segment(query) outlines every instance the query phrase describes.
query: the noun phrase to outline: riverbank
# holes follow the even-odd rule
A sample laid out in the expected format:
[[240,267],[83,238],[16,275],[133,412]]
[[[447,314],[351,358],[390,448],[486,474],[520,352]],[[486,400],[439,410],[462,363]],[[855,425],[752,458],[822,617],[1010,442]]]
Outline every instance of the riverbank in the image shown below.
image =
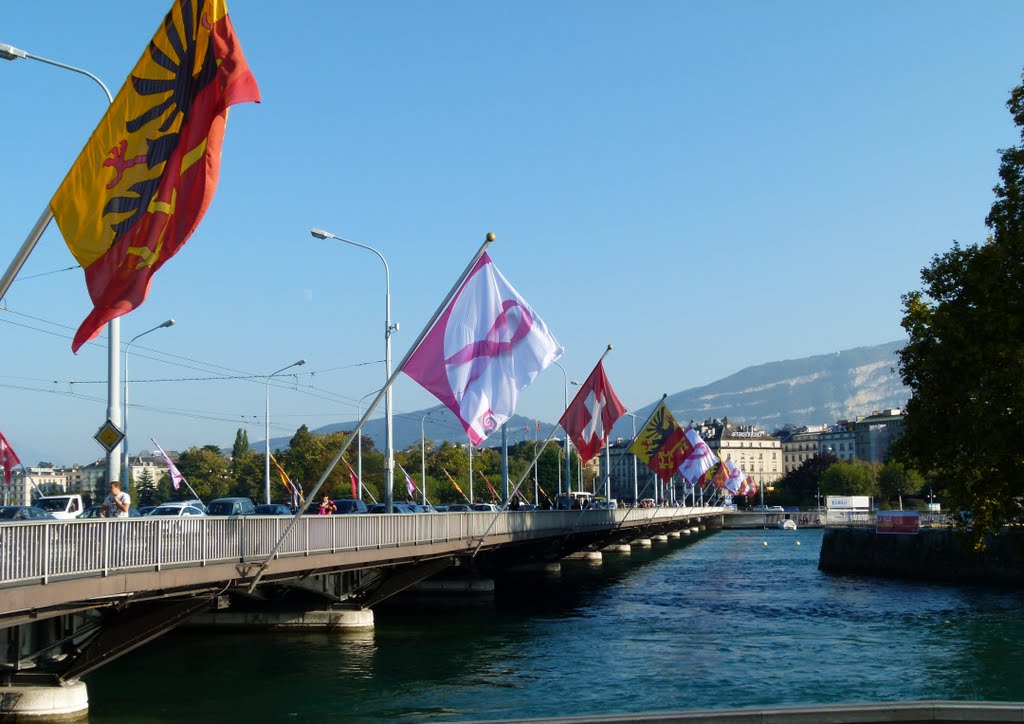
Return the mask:
[[913,535],[877,534],[874,528],[829,528],[824,532],[819,559],[819,569],[827,573],[868,575],[949,583],[997,584],[1024,588],[1024,531],[1010,529],[990,538],[985,551],[976,551],[964,537],[951,529],[924,529]]

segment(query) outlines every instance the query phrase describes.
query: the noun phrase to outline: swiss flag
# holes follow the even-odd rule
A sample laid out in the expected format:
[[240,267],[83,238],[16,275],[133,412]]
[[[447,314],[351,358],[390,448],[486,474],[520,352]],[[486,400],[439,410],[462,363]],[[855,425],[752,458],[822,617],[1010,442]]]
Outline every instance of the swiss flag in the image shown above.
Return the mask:
[[584,462],[589,460],[600,452],[616,421],[627,411],[616,395],[607,378],[603,366],[603,362],[599,362],[566,410],[559,423],[566,430]]
[[14,467],[20,464],[20,460],[11,447],[1,432],[0,434],[0,464],[4,469],[4,479],[7,484],[11,484],[11,475]]

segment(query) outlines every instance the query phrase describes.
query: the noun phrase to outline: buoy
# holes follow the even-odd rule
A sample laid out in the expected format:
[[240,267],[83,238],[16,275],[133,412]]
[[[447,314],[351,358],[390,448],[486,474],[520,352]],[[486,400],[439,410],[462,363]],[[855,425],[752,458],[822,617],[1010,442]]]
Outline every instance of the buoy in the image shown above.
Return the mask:
[[799,546],[801,545],[800,541],[796,541],[796,545]]
[[763,541],[763,546],[768,546],[768,542],[767,541]]

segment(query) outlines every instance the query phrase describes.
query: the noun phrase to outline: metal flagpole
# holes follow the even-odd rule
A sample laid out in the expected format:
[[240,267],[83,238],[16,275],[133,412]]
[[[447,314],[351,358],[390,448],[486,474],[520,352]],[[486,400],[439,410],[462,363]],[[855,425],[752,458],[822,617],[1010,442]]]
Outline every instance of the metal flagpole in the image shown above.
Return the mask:
[[469,498],[468,502],[472,505],[474,500],[473,495],[473,453],[474,445],[471,441],[469,444]]
[[346,451],[355,437],[362,429],[368,419],[416,351],[470,274],[479,260],[496,238],[494,232],[489,232],[483,243],[430,318],[396,368],[371,403],[353,431],[348,436],[342,447],[333,458],[304,503],[293,517],[272,550],[260,565],[259,569],[250,586],[249,591],[255,590],[267,567],[278,551],[293,527],[303,514]]

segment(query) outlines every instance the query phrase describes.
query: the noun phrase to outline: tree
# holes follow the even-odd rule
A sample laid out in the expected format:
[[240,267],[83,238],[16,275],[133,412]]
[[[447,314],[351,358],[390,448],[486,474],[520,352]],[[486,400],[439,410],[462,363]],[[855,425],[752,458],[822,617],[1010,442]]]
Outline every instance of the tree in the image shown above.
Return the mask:
[[[899,458],[909,466],[948,479],[945,503],[952,513],[970,513],[974,543],[981,547],[985,535],[1018,518],[1020,507],[1015,500],[1024,495],[1024,427],[1019,420],[1024,409],[1024,177],[1024,145],[1002,150],[996,198],[986,221],[991,233],[985,244],[962,247],[959,242],[921,271],[923,289],[903,295],[903,324],[910,341],[899,353],[900,375],[912,394],[906,408],[903,439],[898,448]],[[1024,75],[1020,86],[1014,88],[1007,104],[1024,141]],[[966,516],[953,515],[954,520],[967,520]]]
[[142,506],[157,505],[160,501],[156,481],[151,470],[148,467],[143,469],[139,476],[138,485],[138,495],[137,506]]
[[824,470],[821,476],[821,487],[824,494],[851,495],[875,495],[877,491],[876,473],[872,465],[862,461],[840,461],[832,464]]
[[899,498],[899,510],[903,509],[902,495],[916,495],[920,493],[924,485],[924,479],[917,471],[907,467],[904,463],[895,460],[891,460],[883,465],[878,476],[878,484],[881,494],[888,499],[895,497]]
[[836,456],[826,453],[813,456],[803,461],[801,465],[785,474],[776,484],[776,491],[772,496],[772,502],[783,505],[808,505],[811,500],[815,500],[818,493],[821,477],[825,470],[837,462]]
[[246,461],[252,454],[249,445],[247,432],[244,428],[239,428],[236,433],[236,437],[232,448],[231,467],[232,474],[237,475],[240,468],[244,465]]
[[[207,445],[201,448],[193,447],[180,454],[177,464],[178,469],[202,500],[209,500],[227,496],[231,483],[228,471],[228,462],[217,445]],[[191,493],[183,486],[181,490],[175,492],[174,499],[191,498]]]

